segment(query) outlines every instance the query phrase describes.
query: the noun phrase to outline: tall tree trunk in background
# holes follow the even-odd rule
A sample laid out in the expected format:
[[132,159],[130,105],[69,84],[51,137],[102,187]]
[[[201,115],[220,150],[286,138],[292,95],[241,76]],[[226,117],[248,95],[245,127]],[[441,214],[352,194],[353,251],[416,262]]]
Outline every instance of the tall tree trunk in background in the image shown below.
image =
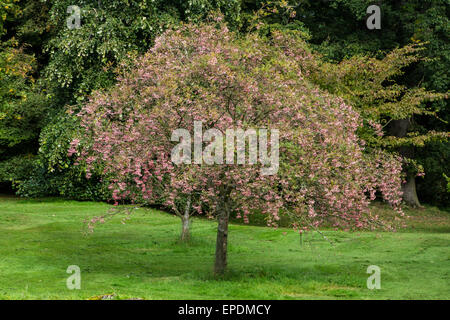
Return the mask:
[[416,208],[421,206],[418,198],[416,190],[415,175],[411,173],[407,173],[406,182],[402,187],[403,195],[403,199],[408,206]]
[[228,226],[230,214],[230,210],[228,202],[224,200],[223,205],[218,216],[218,224],[216,245],[215,260],[214,273],[217,275],[222,275],[225,271],[227,264],[227,256],[228,234]]
[[[412,173],[406,172],[406,183],[402,187],[403,195],[403,199],[408,206],[416,208],[421,206],[417,195],[416,186],[415,175]],[[388,130],[391,135],[397,137],[401,138],[406,136],[409,127],[411,123],[411,119],[403,119],[401,120],[393,120],[390,125]],[[414,147],[400,147],[398,151],[403,157],[408,158],[412,158],[414,154]]]

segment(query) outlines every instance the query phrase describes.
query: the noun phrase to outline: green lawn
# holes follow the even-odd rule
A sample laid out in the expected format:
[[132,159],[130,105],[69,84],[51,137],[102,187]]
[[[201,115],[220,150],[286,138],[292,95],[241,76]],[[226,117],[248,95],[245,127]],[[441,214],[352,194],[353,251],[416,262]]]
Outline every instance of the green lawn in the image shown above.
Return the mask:
[[[335,244],[334,248],[316,232],[304,236],[304,244],[300,247],[299,236],[291,230],[234,224],[230,226],[229,271],[223,279],[215,279],[212,275],[216,222],[203,219],[194,219],[192,230],[193,241],[188,245],[177,243],[180,226],[179,219],[166,213],[142,209],[136,210],[131,219],[124,226],[119,216],[97,227],[93,234],[84,235],[83,219],[107,212],[108,204],[57,200],[21,200],[3,197],[0,201],[0,299],[85,299],[108,295],[121,299],[135,298],[158,299],[450,299],[450,213],[431,208],[407,212],[412,216],[409,228],[397,233],[373,232],[356,233],[323,231]],[[81,269],[81,290],[66,289],[67,269],[68,265],[78,265]],[[366,286],[368,265],[378,265],[381,269],[381,290],[369,290]],[[383,206],[377,205],[374,210],[387,211]]]

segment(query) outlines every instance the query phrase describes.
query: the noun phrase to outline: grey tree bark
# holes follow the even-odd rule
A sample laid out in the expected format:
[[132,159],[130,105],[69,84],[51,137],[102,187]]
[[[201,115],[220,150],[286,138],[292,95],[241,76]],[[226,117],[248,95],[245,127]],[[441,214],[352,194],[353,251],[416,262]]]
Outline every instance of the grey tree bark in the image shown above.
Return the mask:
[[217,275],[221,275],[225,272],[227,265],[227,257],[228,235],[228,228],[230,213],[230,207],[228,201],[223,201],[223,205],[219,212],[218,219],[218,224],[216,244],[215,260],[214,273]]
[[406,182],[402,187],[403,195],[403,199],[407,205],[414,208],[421,207],[421,205],[418,198],[416,190],[415,175],[410,173],[408,173],[406,178]]
[[[408,206],[416,208],[421,206],[417,195],[416,186],[415,175],[411,173],[407,172],[406,183],[402,186],[403,196],[403,200]],[[389,133],[394,136],[402,138],[406,136],[408,129],[411,124],[411,119],[402,119],[400,120],[393,120],[389,127]],[[414,151],[413,147],[401,147],[398,152],[403,156],[411,159],[414,155]]]
[[186,242],[190,240],[190,212],[191,202],[191,198],[189,197],[187,201],[184,213],[179,215],[181,219],[182,223],[181,240],[182,242]]

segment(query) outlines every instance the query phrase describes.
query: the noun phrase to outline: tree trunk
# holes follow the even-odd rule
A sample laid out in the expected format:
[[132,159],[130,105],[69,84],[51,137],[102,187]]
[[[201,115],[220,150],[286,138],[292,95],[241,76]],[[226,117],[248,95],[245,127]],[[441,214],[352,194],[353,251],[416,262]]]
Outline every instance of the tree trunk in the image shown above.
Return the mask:
[[190,224],[189,215],[183,215],[181,219],[182,220],[182,224],[181,241],[184,242],[188,242],[190,239]]
[[416,208],[421,206],[417,195],[416,188],[415,178],[414,174],[408,173],[407,175],[406,182],[402,187],[403,195],[403,199],[407,205],[411,207]]
[[[417,195],[416,186],[415,175],[411,173],[407,172],[406,175],[406,184],[402,185],[403,197],[404,202],[409,206],[415,208],[421,206]],[[389,131],[391,135],[402,138],[406,136],[408,129],[411,124],[411,119],[403,119],[401,120],[393,120],[389,128]],[[399,148],[399,152],[403,157],[408,158],[414,158],[414,148],[409,146],[404,146]]]
[[228,234],[229,212],[227,208],[223,208],[220,213],[218,217],[218,225],[216,245],[215,262],[214,272],[216,275],[220,275],[224,274],[227,264],[227,252]]
[[191,197],[189,197],[186,204],[185,211],[183,215],[181,215],[182,226],[181,239],[182,242],[188,242],[190,239],[190,213],[191,201]]

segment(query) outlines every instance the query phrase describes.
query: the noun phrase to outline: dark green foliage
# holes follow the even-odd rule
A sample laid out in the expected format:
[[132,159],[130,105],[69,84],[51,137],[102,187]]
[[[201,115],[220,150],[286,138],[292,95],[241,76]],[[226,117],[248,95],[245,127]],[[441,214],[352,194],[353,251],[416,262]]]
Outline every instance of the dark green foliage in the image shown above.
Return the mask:
[[[190,1],[140,0],[111,0],[107,1],[89,0],[80,1],[62,0],[39,1],[30,0],[19,2],[7,10],[1,9],[7,16],[7,21],[0,26],[4,40],[13,39],[16,48],[9,47],[0,51],[0,68],[7,63],[6,58],[12,49],[21,54],[15,54],[14,62],[26,69],[21,74],[2,79],[0,86],[0,161],[17,154],[36,153],[41,133],[39,159],[28,181],[17,184],[21,195],[31,195],[57,194],[80,199],[103,199],[102,188],[97,178],[85,179],[82,170],[73,168],[67,156],[67,145],[72,125],[62,112],[65,106],[83,102],[92,91],[109,87],[115,83],[115,68],[131,54],[143,53],[151,47],[153,39],[168,27],[178,24],[183,20],[203,20],[211,10],[222,10],[230,24],[237,27],[239,23],[240,5],[239,0],[194,0]],[[71,29],[67,28],[68,6],[75,4],[81,8],[81,29]],[[38,85],[30,81],[38,77]],[[57,113],[61,115],[57,117],[48,116]]]
[[1,162],[0,163],[0,182],[9,182],[13,186],[19,185],[28,179],[30,174],[33,170],[35,162],[35,156],[29,154],[23,155],[15,156]]
[[[450,87],[448,71],[450,67],[450,4],[449,0],[411,0],[407,1],[387,0],[380,1],[364,0],[308,0],[304,1],[289,1],[297,13],[297,19],[303,22],[312,35],[311,42],[316,49],[323,54],[325,59],[337,62],[358,54],[367,54],[381,58],[389,51],[395,48],[419,41],[427,43],[422,53],[424,60],[411,66],[405,70],[405,74],[397,79],[398,83],[413,87],[417,86],[438,92],[447,92]],[[419,197],[425,201],[448,206],[448,193],[441,187],[446,185],[445,175],[450,176],[449,167],[441,163],[450,163],[450,150],[447,143],[442,141],[425,148],[416,148],[413,153],[416,161],[423,165],[426,173],[425,177],[417,180]],[[437,111],[437,118],[424,116],[414,117],[411,130],[424,132],[432,130],[449,132],[450,110],[449,100],[428,103],[427,109]],[[379,4],[382,11],[381,30],[368,30],[365,23],[366,9],[369,4]],[[260,3],[260,1],[248,1],[244,2]]]
[[[39,133],[49,108],[46,93],[39,79],[40,59],[42,59],[40,47],[42,42],[40,36],[43,32],[43,28],[38,25],[43,17],[36,13],[45,10],[45,5],[40,7],[36,5],[36,1],[19,1],[6,0],[0,2],[0,34],[1,38],[0,49],[0,183],[3,185],[7,184],[16,187],[22,183],[28,178],[33,167],[34,155],[38,148]],[[31,15],[35,19],[30,19]]]
[[46,110],[44,97],[35,84],[31,74],[35,67],[35,58],[31,55],[25,54],[23,48],[17,46],[17,42],[13,41],[9,41],[0,46],[0,160],[11,157],[19,147],[21,153],[27,152],[31,152],[30,143],[37,140],[42,118]]
[[51,83],[59,85],[57,90],[63,90],[70,99],[63,103],[71,103],[84,101],[88,94],[93,90],[108,87],[114,83],[115,77],[114,68],[131,53],[143,53],[150,48],[155,37],[169,27],[180,23],[180,19],[189,20],[202,20],[210,10],[221,9],[232,24],[237,24],[239,20],[239,0],[192,0],[188,1],[146,0],[118,0],[98,1],[89,0],[79,1],[75,4],[81,9],[81,28],[71,29],[67,28],[67,7],[74,4],[72,0],[57,0],[51,2],[49,24],[53,35],[46,45],[45,50],[49,56],[49,62],[44,71],[45,78]]
[[450,181],[447,177],[450,176],[450,163],[449,159],[450,151],[450,142],[444,143],[433,143],[425,147],[421,154],[422,158],[420,159],[426,173],[425,176],[417,181],[418,193],[422,200],[426,202],[445,207],[450,207],[450,189],[446,188]]
[[84,167],[80,166],[75,166],[72,159],[67,156],[67,151],[72,140],[79,127],[77,117],[61,111],[59,114],[50,118],[50,124],[43,129],[40,136],[40,145],[39,152],[30,177],[19,186],[18,194],[29,197],[36,197],[46,195],[57,195],[75,199],[86,200],[108,200],[106,184],[102,182],[98,174],[94,174],[90,179],[86,179]]
[[8,182],[15,186],[21,183],[28,177],[33,157],[30,155],[36,152],[39,133],[47,108],[45,96],[31,75],[36,68],[36,61],[33,55],[26,54],[23,47],[18,47],[18,43],[14,39],[0,44],[0,183]]
[[172,14],[169,6],[162,12],[157,8],[161,5],[161,1],[124,1],[117,0],[107,1],[79,1],[76,5],[81,9],[81,27],[77,29],[68,29],[67,24],[67,8],[75,3],[69,0],[53,1],[49,11],[51,31],[53,35],[46,45],[45,50],[49,56],[49,62],[44,71],[44,76],[50,83],[57,84],[56,90],[61,90],[65,91],[70,100],[64,103],[71,103],[84,100],[92,90],[108,87],[114,82],[114,66],[133,51],[142,51],[148,49],[154,36],[165,27],[178,21],[176,15]]

